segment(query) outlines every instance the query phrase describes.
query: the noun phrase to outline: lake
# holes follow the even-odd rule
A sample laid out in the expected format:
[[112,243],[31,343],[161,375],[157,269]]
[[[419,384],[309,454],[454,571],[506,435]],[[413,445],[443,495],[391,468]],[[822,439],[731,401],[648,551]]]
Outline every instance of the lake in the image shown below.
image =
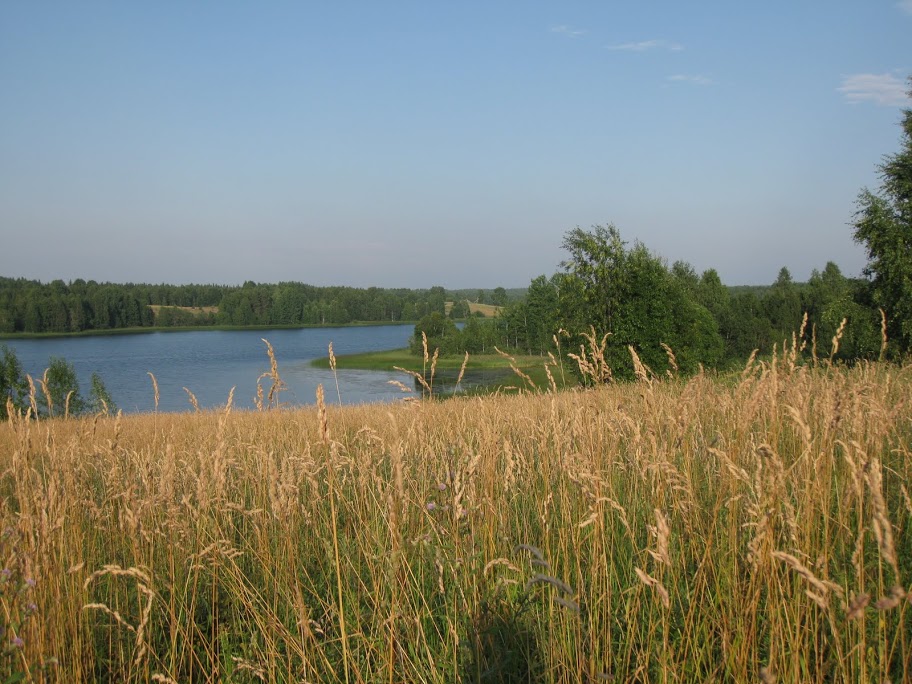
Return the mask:
[[[88,399],[91,373],[98,372],[112,398],[125,413],[154,411],[154,393],[148,371],[155,375],[160,391],[159,411],[192,411],[184,386],[193,392],[202,408],[224,406],[231,388],[235,386],[234,405],[240,408],[255,408],[257,378],[269,369],[269,361],[262,338],[269,340],[275,351],[280,375],[289,389],[279,395],[283,405],[314,404],[317,385],[323,383],[328,404],[339,402],[333,371],[311,367],[310,360],[327,356],[330,341],[336,356],[406,347],[414,325],[379,326],[269,330],[162,332],[100,336],[0,340],[14,350],[25,372],[40,378],[51,357],[63,357],[75,367],[83,397]],[[350,404],[399,400],[405,395],[388,380],[398,380],[411,387],[411,378],[399,372],[338,370],[340,401]],[[265,393],[272,382],[263,379]]]

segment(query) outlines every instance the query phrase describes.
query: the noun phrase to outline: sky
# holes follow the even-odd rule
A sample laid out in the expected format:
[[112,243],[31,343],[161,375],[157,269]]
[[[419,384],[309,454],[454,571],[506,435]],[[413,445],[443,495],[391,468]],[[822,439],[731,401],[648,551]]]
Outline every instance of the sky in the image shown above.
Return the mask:
[[306,282],[317,285],[472,288],[525,287],[533,277],[560,271],[562,237],[572,228],[613,223],[630,244],[640,241],[670,264],[683,259],[699,272],[714,267],[726,284],[770,284],[784,265],[799,282],[832,260],[850,277],[862,273],[865,251],[853,241],[851,223],[859,190],[878,187],[877,163],[899,150],[900,122],[912,69],[912,0],[698,1],[588,1],[185,2],[67,2],[4,0],[0,5],[0,275],[42,280],[178,283]]

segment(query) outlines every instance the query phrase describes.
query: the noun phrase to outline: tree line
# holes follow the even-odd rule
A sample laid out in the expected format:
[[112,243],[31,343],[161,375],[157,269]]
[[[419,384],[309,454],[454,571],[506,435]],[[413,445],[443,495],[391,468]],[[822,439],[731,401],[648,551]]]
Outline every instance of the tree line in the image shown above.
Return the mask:
[[610,332],[605,347],[606,361],[623,376],[634,373],[628,347],[632,346],[645,364],[660,372],[669,367],[670,360],[663,344],[671,349],[681,372],[693,372],[701,366],[715,368],[743,362],[755,349],[767,352],[791,339],[805,321],[808,354],[815,343],[821,355],[829,356],[833,337],[840,331],[840,342],[835,359],[877,358],[881,345],[881,319],[868,281],[844,276],[835,262],[813,272],[807,283],[796,283],[787,268],[782,268],[772,285],[743,289],[724,286],[715,268],[698,274],[691,265],[678,261],[670,267],[642,244],[627,245],[614,225],[569,230],[563,242],[569,254],[562,272],[532,279],[525,298],[507,306],[492,322],[470,319],[462,329],[438,314],[419,320],[411,345],[414,352],[422,352],[421,332],[425,333],[429,345],[444,354],[479,353],[497,349],[533,355],[577,352],[585,341],[581,333],[594,329],[599,337]]
[[321,287],[295,282],[260,284],[249,281],[240,286],[206,285],[165,285],[100,283],[78,279],[68,283],[58,279],[48,283],[32,280],[0,277],[0,333],[70,333],[131,328],[221,325],[240,326],[305,325],[333,325],[357,322],[391,322],[416,321],[432,312],[444,313],[446,302],[474,297],[476,301],[505,305],[516,293],[503,288],[451,291],[437,285],[428,289],[406,289],[335,287]]

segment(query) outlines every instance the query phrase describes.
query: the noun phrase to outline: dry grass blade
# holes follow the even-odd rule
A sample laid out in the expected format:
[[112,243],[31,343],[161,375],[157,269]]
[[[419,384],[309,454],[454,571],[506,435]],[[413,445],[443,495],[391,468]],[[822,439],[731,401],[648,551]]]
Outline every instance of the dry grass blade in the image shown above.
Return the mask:
[[322,384],[318,384],[316,391],[316,400],[318,412],[320,439],[323,443],[327,445],[329,444],[328,422],[325,402],[324,397],[324,390]]
[[632,345],[628,345],[628,349],[631,356],[634,368],[634,374],[639,381],[651,386],[652,384],[651,372],[646,365],[642,363],[641,359]]
[[883,597],[875,603],[874,608],[880,611],[890,610],[897,607],[907,596],[905,589],[899,585],[895,585],[891,587],[889,594]]
[[775,558],[782,561],[791,567],[794,571],[808,582],[817,592],[819,596],[825,597],[829,594],[831,586],[822,581],[808,568],[798,559],[794,556],[785,552],[775,551],[771,554]]
[[887,326],[887,320],[885,312],[882,308],[879,311],[881,318],[881,334],[882,340],[879,355],[879,361],[883,361],[886,355],[888,345]]
[[48,389],[48,375],[49,369],[45,369],[42,376],[38,381],[46,403],[48,415],[49,417],[53,416],[53,401],[51,393]]
[[193,392],[186,387],[181,388],[185,391],[188,396],[188,399],[191,404],[196,412],[199,413],[200,411],[200,407],[198,403],[197,399]]
[[29,388],[29,401],[32,413],[32,416],[38,417],[37,394],[36,386],[35,382],[30,374],[26,374],[26,378]]
[[431,363],[430,374],[429,392],[432,392],[433,384],[436,371],[437,364],[439,356],[439,348],[436,348],[433,355]]
[[567,356],[577,362],[580,373],[584,380],[592,384],[603,384],[612,380],[612,372],[604,356],[608,338],[612,333],[605,333],[599,341],[594,327],[590,326],[590,332],[581,334],[588,344],[588,352],[585,344],[580,346],[580,354],[568,353]]
[[521,551],[526,551],[532,555],[532,556],[541,561],[545,561],[542,551],[537,547],[532,545],[526,544],[518,544],[514,549],[514,553]]
[[666,353],[669,363],[670,369],[668,372],[669,377],[675,377],[679,372],[679,367],[675,356],[670,346],[663,342],[661,346]]
[[341,407],[342,404],[341,393],[336,365],[336,359],[333,348],[332,342],[329,342],[328,348],[329,364],[334,377],[338,402]]
[[514,357],[495,346],[494,349],[499,355],[508,360],[511,370],[519,377],[525,381],[532,391],[539,389],[532,379],[527,374],[520,370],[516,364],[516,360]]
[[423,374],[397,366],[393,366],[395,370],[405,373],[413,377],[421,386],[428,396],[432,395],[431,387],[425,379]]
[[634,567],[634,571],[641,583],[655,590],[662,604],[666,609],[670,607],[670,596],[664,584],[654,577],[651,576],[638,567]]
[[883,470],[880,460],[875,458],[868,461],[865,470],[865,479],[869,488],[873,505],[872,528],[882,556],[892,568],[895,580],[899,581],[900,575],[893,531],[893,526],[889,518],[888,509],[883,492]]
[[650,551],[650,554],[659,562],[670,567],[671,563],[669,552],[670,529],[665,516],[659,509],[655,509],[654,513],[656,520],[656,525],[654,528],[650,527],[650,531],[656,536],[657,548],[655,552]]
[[154,396],[154,404],[155,410],[157,413],[158,409],[160,396],[159,391],[159,387],[155,375],[150,371],[148,371],[147,374],[150,378],[153,386]]
[[388,380],[387,383],[392,385],[396,387],[401,391],[405,393],[414,393],[414,389],[407,386],[403,383],[399,381],[395,380]]
[[839,349],[839,344],[844,332],[847,321],[847,319],[843,318],[832,340],[832,345],[829,360],[832,365],[833,360]]
[[[271,379],[272,383],[266,397],[266,405],[270,408],[277,408],[280,406],[279,393],[287,389],[286,385],[279,375],[278,369],[278,365],[274,350],[270,342],[264,338],[260,339],[265,343],[268,357],[270,361],[270,370],[264,373],[258,378],[257,383],[259,389],[259,380],[265,378]],[[261,396],[261,392],[258,389],[258,400]]]
[[459,373],[455,385],[458,389],[464,376],[465,371],[469,360],[469,353],[465,352],[464,360],[461,365]]
[[553,576],[540,573],[534,573],[527,584],[527,588],[539,583],[545,583],[550,585],[557,589],[562,593],[571,596],[575,595],[575,592],[573,588],[565,582]]
[[870,596],[865,593],[861,593],[853,598],[846,608],[846,618],[849,620],[854,620],[863,617],[864,610],[870,602]]

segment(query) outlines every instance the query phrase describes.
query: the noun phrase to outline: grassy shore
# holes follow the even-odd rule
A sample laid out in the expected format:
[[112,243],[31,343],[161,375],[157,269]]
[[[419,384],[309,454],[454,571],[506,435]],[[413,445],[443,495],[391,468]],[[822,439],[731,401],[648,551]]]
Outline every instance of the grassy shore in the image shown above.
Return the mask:
[[[420,374],[430,379],[432,370],[435,378],[445,383],[454,383],[463,370],[462,377],[471,381],[474,393],[488,393],[511,388],[545,388],[551,385],[545,367],[549,368],[556,387],[563,388],[577,384],[569,366],[551,363],[549,357],[530,355],[480,354],[470,355],[464,367],[465,356],[441,356],[434,362],[419,355],[412,354],[407,348],[376,352],[335,356],[334,360],[338,369],[353,369],[390,371],[402,369]],[[325,369],[331,367],[329,356],[310,361],[312,366]]]
[[637,384],[608,384],[589,390],[352,407],[315,407],[310,409],[40,420],[16,418],[0,426],[0,552],[2,556],[0,681],[42,664],[56,681],[201,682],[871,682],[912,680],[912,394],[912,368],[862,363],[853,368],[799,366],[781,358],[747,366],[740,381],[643,377]]

